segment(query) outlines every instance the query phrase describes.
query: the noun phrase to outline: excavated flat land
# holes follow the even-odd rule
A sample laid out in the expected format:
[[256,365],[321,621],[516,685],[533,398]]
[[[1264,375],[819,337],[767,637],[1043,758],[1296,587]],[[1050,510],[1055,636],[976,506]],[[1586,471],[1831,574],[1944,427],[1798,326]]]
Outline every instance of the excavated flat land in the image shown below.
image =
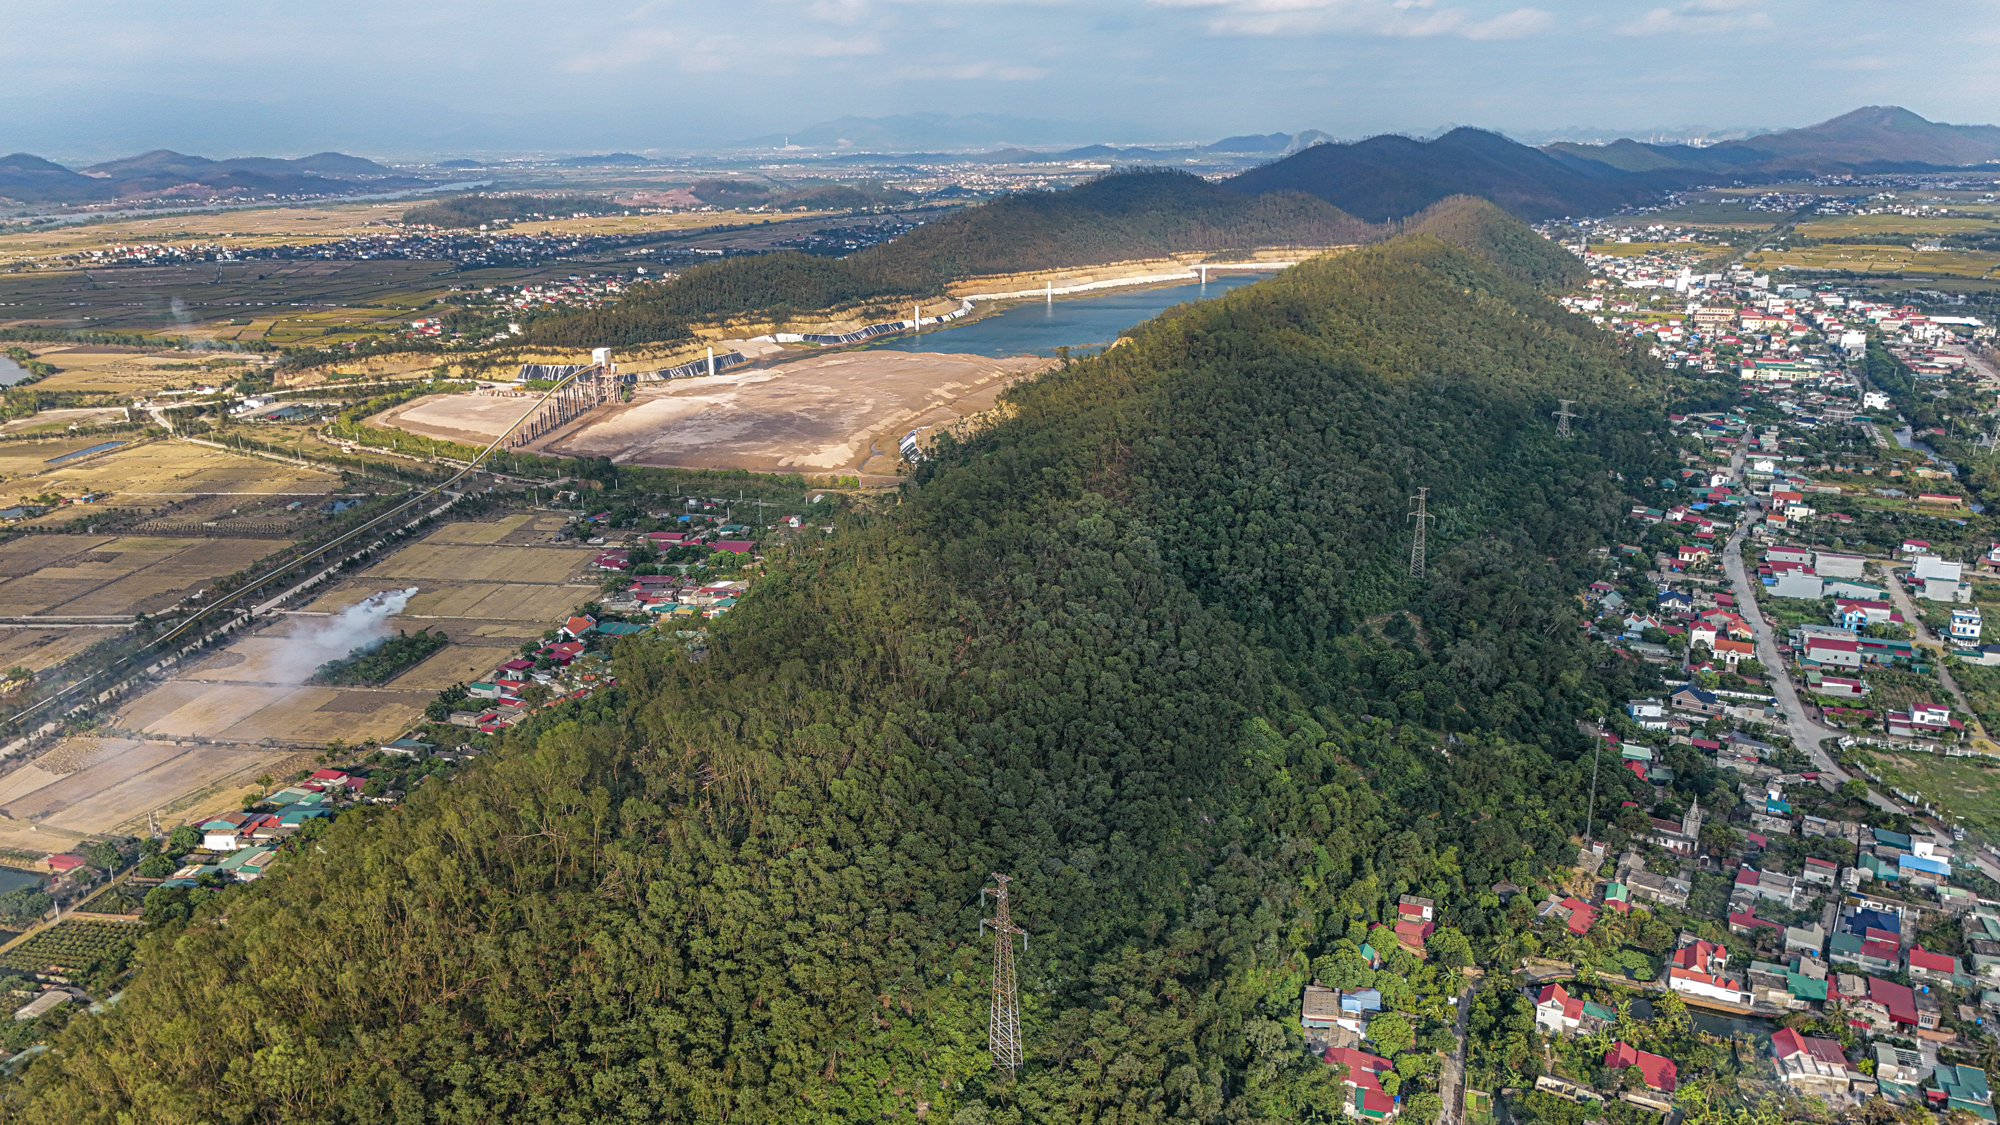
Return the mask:
[[425,396],[382,412],[368,419],[370,425],[398,428],[416,435],[483,447],[508,430],[534,406],[539,396],[502,396],[468,393]]
[[899,460],[898,439],[909,430],[949,424],[991,408],[1004,387],[1049,365],[1046,358],[872,351],[838,353],[669,383],[639,385],[631,402],[598,410],[548,443],[548,451],[565,456],[601,456],[641,466],[813,473],[850,472],[892,475]]

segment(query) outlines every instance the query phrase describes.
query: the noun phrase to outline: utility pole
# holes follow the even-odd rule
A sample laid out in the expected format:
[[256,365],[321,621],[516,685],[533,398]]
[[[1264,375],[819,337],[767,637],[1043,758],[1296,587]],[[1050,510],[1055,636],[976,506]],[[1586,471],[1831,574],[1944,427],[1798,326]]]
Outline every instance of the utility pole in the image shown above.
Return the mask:
[[992,877],[998,884],[997,888],[982,888],[982,898],[989,894],[995,897],[995,918],[981,920],[981,933],[991,927],[996,937],[992,979],[992,1002],[989,1029],[989,1047],[994,1066],[1013,1073],[1021,1064],[1019,1013],[1012,935],[1022,935],[1024,953],[1027,946],[1027,932],[1011,923],[1008,895],[1009,875],[994,873]]
[[1600,733],[1594,737],[1592,784],[1587,814],[1586,830],[1583,840],[1586,849],[1590,846],[1594,824],[1594,803],[1597,790],[1599,758],[1604,739]]
[[1557,420],[1557,436],[1565,439],[1571,436],[1571,420],[1577,416],[1570,412],[1570,408],[1577,400],[1560,399],[1561,409],[1553,415]]
[[1411,498],[1417,505],[1416,511],[1409,514],[1408,518],[1415,520],[1416,529],[1412,549],[1409,574],[1412,579],[1421,581],[1425,578],[1426,556],[1426,522],[1436,518],[1427,513],[1426,507],[1428,487],[1420,487],[1418,495]]

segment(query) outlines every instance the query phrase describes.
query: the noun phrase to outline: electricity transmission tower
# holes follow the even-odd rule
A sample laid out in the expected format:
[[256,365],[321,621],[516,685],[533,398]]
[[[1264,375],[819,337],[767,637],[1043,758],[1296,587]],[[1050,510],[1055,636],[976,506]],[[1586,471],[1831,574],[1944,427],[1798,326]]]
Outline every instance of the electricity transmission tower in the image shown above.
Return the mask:
[[1426,522],[1437,518],[1426,512],[1427,487],[1420,487],[1418,495],[1411,498],[1417,505],[1416,511],[1409,514],[1408,518],[1415,520],[1416,531],[1412,547],[1409,575],[1412,579],[1421,580],[1425,577],[1426,555]]
[[1022,935],[1024,953],[1027,945],[1027,932],[1011,923],[1008,893],[1009,875],[994,873],[992,877],[998,884],[998,888],[982,888],[982,896],[993,895],[995,899],[995,918],[981,920],[981,933],[991,928],[996,936],[992,981],[992,1003],[989,1030],[990,1053],[996,1068],[1015,1071],[1021,1063],[1020,1023],[1012,935]]
[[1577,416],[1570,412],[1570,408],[1577,400],[1559,400],[1562,408],[1553,415],[1557,420],[1557,437],[1566,438],[1571,436],[1571,420]]

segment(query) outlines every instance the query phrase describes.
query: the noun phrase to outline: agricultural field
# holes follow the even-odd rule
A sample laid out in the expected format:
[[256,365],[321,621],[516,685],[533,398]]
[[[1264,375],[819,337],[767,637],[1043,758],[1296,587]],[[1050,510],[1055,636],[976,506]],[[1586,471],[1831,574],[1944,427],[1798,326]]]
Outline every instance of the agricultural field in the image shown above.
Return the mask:
[[168,824],[192,808],[215,812],[240,807],[240,797],[267,773],[282,772],[297,750],[243,745],[197,745],[147,739],[81,736],[63,740],[44,754],[0,776],[0,847],[58,850],[88,836],[144,830],[152,813]]
[[132,923],[98,920],[66,919],[34,934],[0,955],[0,966],[23,972],[70,971],[81,970],[118,953],[121,947],[136,941],[144,932],[143,927]]
[[305,607],[304,613],[334,614],[385,588],[415,587],[417,592],[390,625],[409,632],[424,628],[450,636],[452,644],[392,680],[388,688],[426,693],[423,701],[440,689],[486,676],[525,641],[541,635],[597,595],[600,573],[586,566],[598,549],[574,545],[554,545],[551,537],[568,522],[561,514],[517,512],[491,521],[449,523],[351,579],[342,582]]
[[0,266],[58,261],[64,256],[140,243],[183,244],[190,242],[221,243],[242,247],[296,244],[378,233],[383,225],[399,218],[412,204],[401,201],[351,204],[327,204],[202,212],[98,221],[0,234]]
[[[75,497],[89,491],[108,494],[100,506],[148,515],[165,527],[214,522],[217,534],[225,534],[231,522],[265,526],[274,520],[301,522],[332,493],[343,492],[338,472],[297,466],[189,442],[165,440],[132,441],[120,448],[64,461],[57,460],[104,443],[104,439],[67,439],[55,442],[13,442],[0,444],[0,479],[7,494],[27,498],[47,493]],[[34,522],[67,525],[88,508],[57,508]],[[299,502],[303,514],[285,511],[291,502]]]
[[1801,270],[1832,270],[1863,274],[1902,273],[1978,279],[1988,277],[2000,264],[2000,253],[1971,251],[1918,252],[1906,246],[1861,244],[1831,244],[1813,247],[1762,251],[1748,255],[1744,264],[1760,270],[1794,269]]
[[1640,257],[1653,253],[1705,253],[1717,254],[1726,252],[1729,248],[1718,244],[1686,242],[1635,242],[1616,242],[1594,243],[1589,246],[1590,252],[1615,257]]
[[[57,372],[34,383],[36,391],[52,393],[99,394],[132,398],[150,398],[161,390],[186,388],[198,383],[209,384],[236,380],[252,369],[275,363],[275,357],[240,354],[229,355],[192,353],[170,348],[154,349],[108,345],[49,343],[23,345],[38,358],[57,366]],[[34,418],[19,420],[33,426]]]
[[1796,228],[1798,234],[1817,239],[1832,239],[1900,234],[1939,236],[1994,231],[2000,223],[1991,218],[1908,216],[1892,214],[1873,215],[1815,216],[1802,221]]
[[1775,212],[1752,210],[1746,197],[1718,194],[1693,198],[1675,207],[1648,212],[1643,216],[1646,223],[1743,230],[1768,229],[1786,217]]
[[65,535],[23,536],[0,544],[0,617],[55,616],[123,617],[161,611],[219,577],[241,569],[285,546],[284,540]]

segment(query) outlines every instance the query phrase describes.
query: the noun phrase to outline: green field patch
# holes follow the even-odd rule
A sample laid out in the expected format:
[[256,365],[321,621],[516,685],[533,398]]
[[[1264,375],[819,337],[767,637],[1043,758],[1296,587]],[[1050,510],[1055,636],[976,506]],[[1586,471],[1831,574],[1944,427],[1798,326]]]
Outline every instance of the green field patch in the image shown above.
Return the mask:
[[1897,755],[1876,754],[1876,769],[1893,787],[1922,795],[1947,815],[1963,818],[1967,826],[1991,835],[2000,831],[2000,760],[1984,758],[1953,758],[1921,754]]

